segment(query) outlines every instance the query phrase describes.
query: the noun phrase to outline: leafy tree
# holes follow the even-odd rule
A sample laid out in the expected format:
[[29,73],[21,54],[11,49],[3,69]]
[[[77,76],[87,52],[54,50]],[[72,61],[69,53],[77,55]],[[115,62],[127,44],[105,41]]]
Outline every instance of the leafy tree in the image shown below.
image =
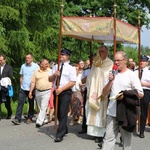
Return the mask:
[[[0,53],[4,53],[7,57],[8,63],[12,65],[14,69],[14,83],[17,87],[16,91],[18,91],[19,85],[19,70],[21,65],[24,61],[25,53],[32,52],[36,62],[43,57],[49,58],[51,60],[56,60],[58,51],[59,29],[60,11],[60,7],[62,0],[4,0],[0,0]],[[114,0],[65,0],[64,3],[64,16],[102,16],[113,16],[114,9],[113,11]],[[116,0],[117,4],[117,18],[128,22],[136,26],[137,26],[137,19],[139,11],[141,12],[141,26],[145,25],[148,27],[150,20],[147,16],[149,12],[150,6],[150,0]],[[90,43],[86,41],[81,41],[71,38],[63,37],[63,46],[68,48],[72,50],[73,52],[71,60],[76,63],[80,58],[84,59],[84,60],[88,58],[90,51]],[[99,43],[92,42],[93,52],[96,53]],[[110,46],[109,49],[111,57],[113,57],[113,46]],[[150,49],[142,47],[142,52],[147,53]],[[116,47],[120,48],[120,44]]]
[[[64,16],[90,16],[92,15],[93,17],[98,16],[102,16],[113,17],[114,13],[114,9],[113,6],[114,4],[114,0],[100,0],[102,1],[96,0],[66,0],[65,3],[64,12]],[[150,20],[147,15],[149,13],[150,5],[150,1],[148,0],[143,1],[139,0],[116,0],[117,6],[117,18],[121,20],[123,20],[135,26],[138,26],[138,18],[139,12],[141,15],[141,26],[143,25],[147,25],[147,28],[150,22]],[[84,55],[87,53],[87,48],[88,47],[84,46],[83,47],[82,51],[83,53],[83,58],[88,57]],[[110,56],[113,57],[113,47],[110,47]],[[65,44],[66,43],[70,43],[71,40],[63,40]],[[122,45],[117,45],[117,49],[120,49],[120,46]],[[77,44],[80,45],[81,45],[81,44],[75,43],[75,40],[74,43],[75,46]],[[77,53],[78,50],[73,47]],[[83,45],[84,45],[84,42],[82,40],[82,44]],[[96,48],[94,45],[93,50],[94,48]],[[72,49],[72,46],[68,46],[71,47]]]
[[26,53],[31,52],[32,52],[35,57],[35,62],[43,57],[47,57],[48,58],[53,59],[57,57],[57,55],[55,52],[52,56],[52,52],[57,49],[57,45],[59,29],[59,23],[58,25],[59,19],[59,8],[60,4],[53,0],[24,0],[26,1],[18,0],[1,0],[0,5],[0,35],[1,43],[0,50],[1,48],[1,53],[4,53],[7,57],[7,59],[13,67],[14,69],[14,84],[18,85],[16,92],[17,90],[18,92],[19,84],[19,76],[18,74],[21,64],[24,63],[25,55]]
[[[150,1],[148,0],[143,0],[145,1],[139,0],[116,0],[117,8],[117,18],[123,20],[124,20],[133,25],[137,26],[138,22],[139,21],[137,19],[140,12],[141,16],[141,27],[142,25],[146,25],[148,26],[150,22],[150,20],[147,15],[148,15],[150,8]],[[96,0],[66,0],[65,11],[69,11],[70,9],[73,11],[73,10],[76,10],[76,6],[78,8],[80,8],[81,14],[85,16],[89,16],[91,14],[94,16],[102,16],[113,17],[114,11],[113,4],[114,6],[114,0],[100,0],[102,1]],[[73,6],[74,3],[74,7],[71,9],[70,6],[70,2]],[[76,13],[75,11],[73,12]]]
[[[57,59],[58,40],[59,34],[59,22],[60,16],[59,14],[61,1],[51,0],[1,0],[0,5],[0,29],[4,36],[0,35],[1,41],[1,49],[12,61],[12,66],[20,66],[20,64],[24,62],[24,55],[28,52],[32,52],[35,56],[35,60],[38,60],[42,57],[48,57],[50,60]],[[113,16],[113,10],[114,0],[104,0],[100,1],[96,0],[66,0],[64,4],[64,16],[87,16],[91,15],[96,16]],[[137,20],[138,12],[141,11],[142,15],[141,19],[143,24],[148,25],[149,21],[146,14],[149,10],[150,3],[149,0],[142,1],[140,0],[116,0],[117,4],[117,18],[125,20],[134,25],[137,25]],[[74,50],[78,55],[76,59],[75,55],[72,60],[77,59],[82,54],[83,59],[87,58],[87,49],[89,49],[89,44],[86,42],[82,42],[74,39],[63,37],[63,44],[69,48]],[[82,52],[80,51],[82,47]],[[98,44],[94,44],[94,46]]]

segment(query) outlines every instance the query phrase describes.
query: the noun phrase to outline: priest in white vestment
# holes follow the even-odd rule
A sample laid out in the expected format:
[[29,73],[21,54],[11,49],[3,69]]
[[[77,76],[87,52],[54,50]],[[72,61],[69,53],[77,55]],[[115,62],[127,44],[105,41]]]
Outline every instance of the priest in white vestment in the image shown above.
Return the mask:
[[102,96],[102,92],[104,85],[105,80],[108,76],[110,71],[112,70],[113,62],[112,60],[108,58],[108,52],[107,47],[103,45],[98,50],[97,56],[94,58],[92,67],[90,72],[87,78],[86,84],[87,90],[87,96],[86,109],[86,113],[87,123],[86,121],[87,127],[87,134],[92,136],[96,137],[95,142],[101,142],[105,132],[106,119],[106,115],[108,100],[108,98]]

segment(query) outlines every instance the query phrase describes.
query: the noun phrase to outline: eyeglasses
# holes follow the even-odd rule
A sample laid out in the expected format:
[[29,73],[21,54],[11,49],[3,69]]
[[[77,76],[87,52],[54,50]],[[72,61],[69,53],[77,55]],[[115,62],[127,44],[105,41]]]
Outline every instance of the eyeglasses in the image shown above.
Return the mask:
[[120,60],[114,60],[114,62],[120,62],[124,60],[124,59]]

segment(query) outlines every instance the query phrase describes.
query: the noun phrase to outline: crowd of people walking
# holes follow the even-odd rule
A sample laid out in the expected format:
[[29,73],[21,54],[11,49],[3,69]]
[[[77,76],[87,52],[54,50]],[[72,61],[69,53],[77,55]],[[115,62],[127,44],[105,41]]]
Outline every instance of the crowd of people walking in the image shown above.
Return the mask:
[[[144,138],[145,126],[150,124],[148,116],[150,115],[148,111],[150,99],[150,70],[148,67],[149,58],[145,55],[141,55],[139,67],[138,68],[132,58],[127,59],[127,54],[122,51],[117,51],[112,61],[109,57],[107,46],[103,45],[98,48],[97,53],[85,61],[80,60],[76,63],[71,65],[70,62],[71,51],[65,48],[62,49],[60,53],[60,64],[50,64],[48,59],[44,58],[38,63],[33,62],[33,55],[29,53],[25,57],[25,63],[21,66],[20,73],[20,87],[18,99],[18,105],[16,109],[15,118],[11,122],[15,125],[20,125],[22,120],[23,107],[27,97],[28,99],[28,113],[26,117],[26,123],[29,124],[33,122],[34,112],[34,108],[35,101],[37,106],[37,117],[35,125],[38,129],[44,125],[51,122],[54,116],[58,121],[58,126],[54,142],[61,142],[63,138],[68,132],[68,125],[72,126],[76,123],[82,124],[82,128],[77,132],[80,134],[86,133],[90,136],[95,137],[95,142],[104,150],[110,150],[114,149],[115,144],[118,133],[121,132],[122,146],[124,150],[131,150],[132,133],[135,132],[137,121],[140,125],[140,132],[139,137]],[[13,71],[12,67],[6,64],[6,57],[2,53],[0,56],[0,80],[7,77],[12,81]],[[7,110],[7,119],[11,119],[12,113],[10,98],[7,94],[4,95],[2,82],[1,84],[0,97],[0,104],[4,102]],[[68,123],[68,117],[70,117],[70,122]],[[53,114],[57,109],[57,113]],[[114,64],[116,68],[114,69]]]

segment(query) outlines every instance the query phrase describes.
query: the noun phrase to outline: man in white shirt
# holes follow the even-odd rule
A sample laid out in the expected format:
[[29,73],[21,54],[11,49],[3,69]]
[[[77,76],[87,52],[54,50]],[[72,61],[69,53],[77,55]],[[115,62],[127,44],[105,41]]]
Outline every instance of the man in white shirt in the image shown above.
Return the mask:
[[[64,135],[68,133],[67,122],[68,115],[69,105],[71,101],[71,96],[72,92],[71,88],[75,85],[76,81],[76,71],[75,67],[71,66],[69,63],[70,54],[71,54],[70,50],[63,48],[61,51],[60,58],[61,64],[60,72],[58,69],[58,65],[55,65],[52,70],[49,77],[49,81],[52,82],[54,81],[54,86],[56,94],[57,96],[58,94],[58,117],[59,123],[56,135],[56,137],[54,140],[54,142],[61,142],[63,139]],[[59,76],[60,80],[60,83],[57,89],[56,88],[56,81]],[[62,70],[61,72],[61,68],[63,68]]]
[[[143,92],[140,81],[133,71],[129,70],[126,65],[127,61],[127,58],[126,53],[122,52],[124,51],[119,51],[115,54],[114,58],[114,62],[118,67],[118,74],[114,75],[115,74],[110,74],[109,77],[108,82],[104,88],[103,91],[103,96],[110,94],[110,97],[116,97],[116,96],[120,91],[131,90],[137,90],[138,97],[141,98],[143,97]],[[120,99],[110,100],[109,102],[107,112],[107,116],[106,131],[103,142],[103,150],[110,150],[114,149],[115,144],[117,135],[118,135],[119,130],[120,130],[123,140],[123,150],[131,150],[131,144],[132,132],[128,132],[128,131],[122,128],[122,126],[120,126],[118,121],[116,120],[117,114],[116,115],[117,105],[117,100],[123,101],[124,99],[124,95],[118,98]],[[128,105],[125,107],[129,107]]]
[[[141,56],[140,67],[140,75],[141,83],[144,93],[144,97],[141,99],[140,108],[141,113],[139,114],[141,114],[140,119],[140,133],[139,137],[142,138],[146,137],[145,136],[144,133],[146,122],[147,117],[148,113],[148,108],[150,100],[150,71],[148,67],[147,68],[149,58],[147,56],[143,55]],[[135,72],[138,77],[138,69],[136,69]]]

